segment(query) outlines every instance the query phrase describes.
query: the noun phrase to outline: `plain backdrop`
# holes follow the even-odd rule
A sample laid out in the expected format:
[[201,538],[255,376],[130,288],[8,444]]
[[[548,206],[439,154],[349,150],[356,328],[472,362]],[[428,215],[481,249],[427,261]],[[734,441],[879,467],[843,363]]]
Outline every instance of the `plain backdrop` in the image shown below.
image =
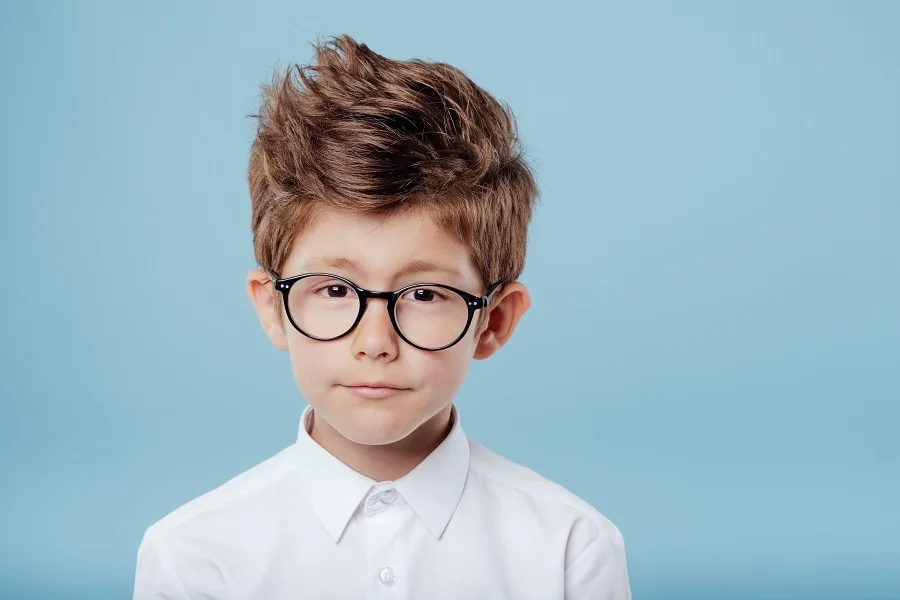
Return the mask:
[[5,3],[0,10],[0,169],[2,289],[0,321],[0,597],[26,600],[130,598],[137,545],[145,528],[171,510],[291,444],[303,404],[286,360],[264,337],[245,293],[245,274],[254,265],[245,172],[261,85],[279,68],[308,61],[316,38],[347,32],[386,56],[449,61],[512,107],[543,194],[531,230],[525,281],[534,303],[511,342],[495,358],[474,364],[457,402],[469,436],[567,486],[613,520],[625,536],[635,599],[883,599],[900,597],[900,66],[900,2],[287,2],[60,2]]

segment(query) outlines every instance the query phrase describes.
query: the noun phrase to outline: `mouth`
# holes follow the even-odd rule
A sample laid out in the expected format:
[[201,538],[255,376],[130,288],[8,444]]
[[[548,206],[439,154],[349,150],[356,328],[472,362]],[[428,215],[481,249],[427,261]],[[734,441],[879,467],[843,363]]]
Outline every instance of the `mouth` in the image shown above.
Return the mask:
[[387,383],[381,382],[364,382],[341,386],[349,391],[356,396],[367,399],[380,399],[387,398],[408,390],[410,388],[404,388]]

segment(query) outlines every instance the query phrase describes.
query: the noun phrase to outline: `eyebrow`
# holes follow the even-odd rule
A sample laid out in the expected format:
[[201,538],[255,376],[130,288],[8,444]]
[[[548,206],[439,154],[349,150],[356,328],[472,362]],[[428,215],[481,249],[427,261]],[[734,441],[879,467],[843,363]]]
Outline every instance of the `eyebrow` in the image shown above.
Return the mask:
[[[457,269],[437,264],[422,260],[413,260],[408,262],[396,272],[397,277],[426,273],[437,273],[460,279],[463,277],[461,272]],[[350,259],[343,257],[324,257],[312,259],[308,264],[315,264],[330,268],[352,271],[359,274],[365,270],[356,262]]]

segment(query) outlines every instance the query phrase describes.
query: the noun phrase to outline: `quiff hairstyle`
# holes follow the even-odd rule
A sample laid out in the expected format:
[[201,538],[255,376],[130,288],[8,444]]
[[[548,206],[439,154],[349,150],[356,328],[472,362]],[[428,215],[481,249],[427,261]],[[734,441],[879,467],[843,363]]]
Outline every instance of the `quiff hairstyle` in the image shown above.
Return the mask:
[[512,113],[455,67],[447,64],[414,60],[403,61],[387,59],[345,35],[315,44],[315,62],[305,66],[293,65],[283,74],[276,72],[271,83],[262,86],[262,99],[256,136],[252,144],[248,172],[254,252],[260,266],[279,276],[297,235],[322,208],[387,217],[405,210],[424,210],[440,226],[468,246],[485,285],[518,279],[524,267],[527,232],[538,190],[521,150]]

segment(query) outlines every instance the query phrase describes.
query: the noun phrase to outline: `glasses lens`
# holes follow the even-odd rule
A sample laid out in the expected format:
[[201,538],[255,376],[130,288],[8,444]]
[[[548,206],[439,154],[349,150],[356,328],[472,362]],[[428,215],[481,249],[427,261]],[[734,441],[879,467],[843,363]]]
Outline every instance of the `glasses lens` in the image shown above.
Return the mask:
[[417,346],[429,349],[437,349],[455,341],[466,327],[469,313],[466,301],[461,296],[450,290],[439,286],[423,286],[407,290],[397,301],[395,313],[398,326],[404,336]]
[[352,286],[342,280],[326,276],[309,276],[296,281],[290,290],[288,297],[288,307],[290,315],[298,327],[310,336],[321,339],[332,339],[340,336],[347,332],[355,321],[359,312],[359,298]]

